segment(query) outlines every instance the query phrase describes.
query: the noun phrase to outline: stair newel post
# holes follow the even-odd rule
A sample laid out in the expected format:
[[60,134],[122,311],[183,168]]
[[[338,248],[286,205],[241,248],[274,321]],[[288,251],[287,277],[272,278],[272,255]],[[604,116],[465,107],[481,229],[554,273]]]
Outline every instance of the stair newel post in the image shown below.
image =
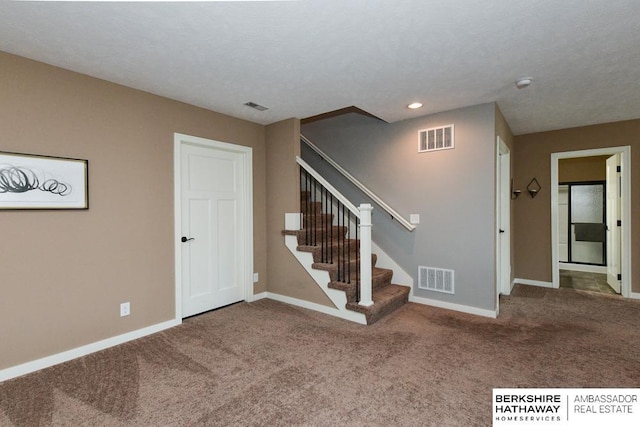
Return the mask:
[[372,248],[371,233],[372,221],[371,219],[373,207],[369,204],[362,204],[359,206],[360,216],[360,297],[359,305],[365,306],[369,306],[373,305],[372,296]]

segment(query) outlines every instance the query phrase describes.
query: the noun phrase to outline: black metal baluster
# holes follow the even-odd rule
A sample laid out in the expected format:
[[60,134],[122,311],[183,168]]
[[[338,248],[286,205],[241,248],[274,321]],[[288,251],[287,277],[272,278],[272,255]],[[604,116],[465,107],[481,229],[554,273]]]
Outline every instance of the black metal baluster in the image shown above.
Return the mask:
[[323,186],[323,206],[322,211],[323,217],[322,216],[323,227],[323,239],[322,258],[322,262],[326,262],[328,257],[328,251],[327,244],[328,234],[327,221],[325,211],[326,211],[327,195],[327,190]]
[[343,267],[342,262],[343,255],[342,246],[342,228],[344,223],[344,219],[342,215],[342,204],[338,204],[339,211],[338,213],[340,221],[338,231],[338,264],[339,278],[342,282],[342,271]]
[[311,210],[311,178],[308,173],[305,182],[305,186],[307,193],[305,198],[307,205],[307,209],[305,209],[307,214],[303,219],[304,223],[305,237],[305,244],[310,245],[311,243],[311,229],[309,226],[309,214]]
[[330,221],[331,221],[330,228],[330,244],[331,242],[330,251],[330,263],[333,263],[333,196],[331,193],[330,198],[330,214],[331,212]]
[[313,246],[317,245],[317,236],[316,217],[316,210],[317,212],[316,203],[316,192],[317,182],[315,178],[314,178],[312,182],[312,189],[313,207],[312,211],[313,237]]
[[350,222],[351,212],[349,209],[347,212],[347,232],[349,233],[347,236],[347,283],[351,283],[351,270],[350,272],[351,267],[350,260],[351,262],[350,243],[351,239],[350,238],[350,228],[351,224]]
[[345,282],[345,268],[344,263],[345,255],[344,251],[345,245],[345,211],[344,213],[345,206],[342,204],[341,206],[342,228],[340,231],[340,237],[342,238],[342,242],[340,247],[341,249],[341,256],[340,263],[342,266],[342,281]]
[[[360,300],[360,265],[361,267],[360,260],[360,254],[358,232],[359,225],[356,222],[355,231],[356,254],[356,285],[357,283],[356,290],[356,301],[359,302]],[[357,217],[356,220],[357,222]]]

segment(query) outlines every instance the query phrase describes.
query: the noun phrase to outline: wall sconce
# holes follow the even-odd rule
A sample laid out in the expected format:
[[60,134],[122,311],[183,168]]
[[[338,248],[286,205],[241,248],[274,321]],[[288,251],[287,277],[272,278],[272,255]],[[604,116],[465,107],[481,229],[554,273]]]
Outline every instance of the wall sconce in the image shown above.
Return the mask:
[[527,190],[528,190],[531,197],[531,198],[535,198],[541,189],[541,187],[536,178],[534,177],[527,186]]
[[516,199],[520,196],[521,192],[521,190],[513,190],[513,179],[511,179],[511,199],[515,200]]

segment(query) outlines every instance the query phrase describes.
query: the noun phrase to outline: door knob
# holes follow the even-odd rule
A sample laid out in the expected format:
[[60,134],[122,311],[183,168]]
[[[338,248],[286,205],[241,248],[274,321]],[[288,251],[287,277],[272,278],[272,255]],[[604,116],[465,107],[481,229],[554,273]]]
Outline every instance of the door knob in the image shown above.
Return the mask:
[[194,240],[194,238],[188,238],[184,236],[182,236],[181,241],[182,242],[184,243],[185,242],[192,240]]
[[505,231],[506,230],[500,229],[499,228],[499,233],[504,233]]

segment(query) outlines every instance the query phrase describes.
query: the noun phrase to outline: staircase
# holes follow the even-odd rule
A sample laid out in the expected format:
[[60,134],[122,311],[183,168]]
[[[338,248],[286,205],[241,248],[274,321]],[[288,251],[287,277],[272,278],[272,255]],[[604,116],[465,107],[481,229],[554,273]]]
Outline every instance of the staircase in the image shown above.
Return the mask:
[[358,220],[351,215],[344,216],[344,210],[336,215],[333,214],[333,209],[323,205],[323,201],[311,201],[311,191],[301,191],[302,228],[298,230],[286,230],[282,233],[297,237],[297,251],[309,253],[313,256],[312,269],[327,272],[329,279],[327,288],[344,292],[346,296],[346,305],[337,309],[344,309],[364,314],[366,323],[370,325],[407,302],[410,287],[392,284],[393,270],[376,267],[377,256],[373,253],[371,262],[372,292],[373,305],[363,306],[358,303],[360,296],[360,242],[356,233],[349,231],[349,225]]

